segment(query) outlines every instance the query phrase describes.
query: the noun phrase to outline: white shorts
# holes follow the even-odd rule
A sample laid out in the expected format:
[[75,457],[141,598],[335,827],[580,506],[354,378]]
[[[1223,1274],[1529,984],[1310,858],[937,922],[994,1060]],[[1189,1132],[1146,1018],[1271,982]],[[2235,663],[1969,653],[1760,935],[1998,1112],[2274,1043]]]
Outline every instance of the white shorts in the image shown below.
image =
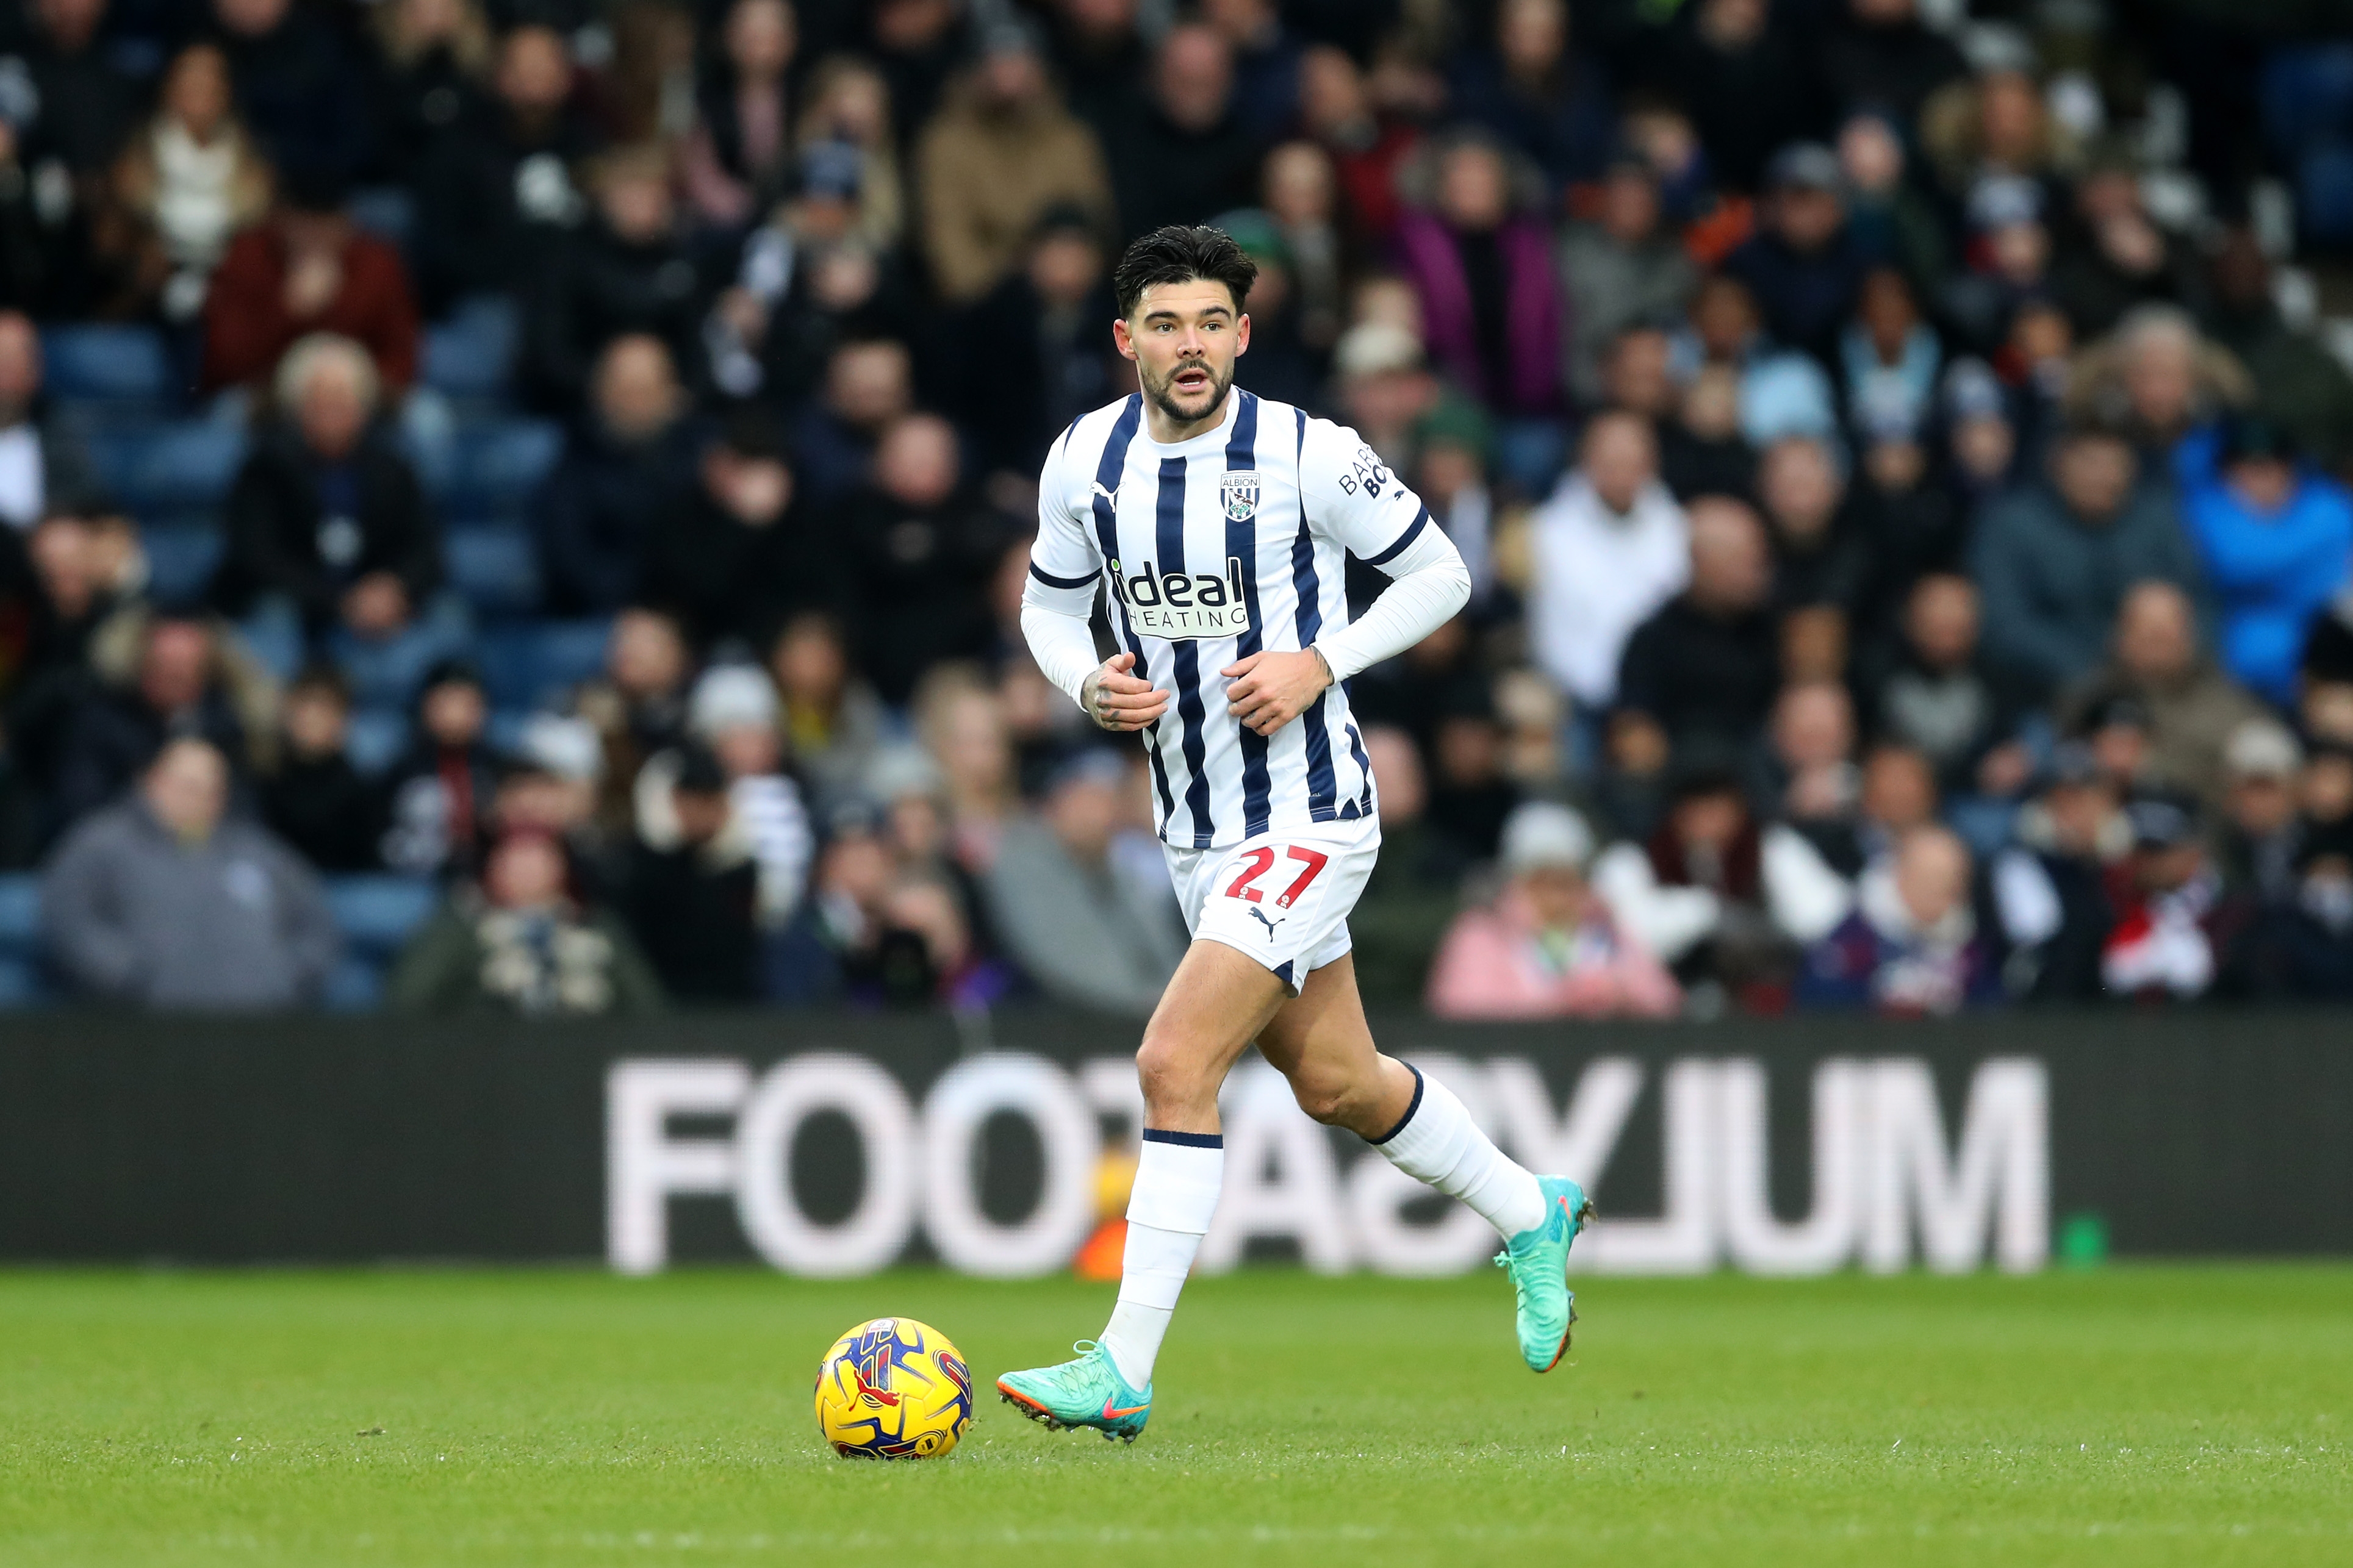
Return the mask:
[[1365,818],[1294,831],[1278,830],[1222,848],[1198,849],[1163,846],[1190,935],[1235,948],[1271,970],[1296,996],[1307,974],[1348,953],[1352,942],[1345,923],[1376,864],[1380,840],[1377,819]]

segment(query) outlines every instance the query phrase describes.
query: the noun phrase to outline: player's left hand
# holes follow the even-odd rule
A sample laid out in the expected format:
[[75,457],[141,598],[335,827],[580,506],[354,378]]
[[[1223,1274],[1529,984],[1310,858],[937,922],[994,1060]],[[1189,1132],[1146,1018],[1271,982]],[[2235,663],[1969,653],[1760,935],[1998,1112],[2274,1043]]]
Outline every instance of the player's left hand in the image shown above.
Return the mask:
[[1243,658],[1219,671],[1229,682],[1229,714],[1256,733],[1269,737],[1306,710],[1333,681],[1331,671],[1320,654],[1311,651],[1264,651]]

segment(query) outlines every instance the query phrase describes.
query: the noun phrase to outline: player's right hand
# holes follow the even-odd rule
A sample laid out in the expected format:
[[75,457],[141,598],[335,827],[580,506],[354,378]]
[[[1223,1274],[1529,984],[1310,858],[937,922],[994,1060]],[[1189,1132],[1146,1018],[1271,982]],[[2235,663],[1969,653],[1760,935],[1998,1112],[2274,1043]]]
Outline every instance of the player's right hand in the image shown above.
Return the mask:
[[1104,662],[1088,679],[1081,693],[1086,712],[1102,729],[1121,732],[1143,730],[1155,721],[1166,709],[1170,694],[1153,688],[1148,681],[1130,673],[1136,662],[1134,654],[1123,652]]

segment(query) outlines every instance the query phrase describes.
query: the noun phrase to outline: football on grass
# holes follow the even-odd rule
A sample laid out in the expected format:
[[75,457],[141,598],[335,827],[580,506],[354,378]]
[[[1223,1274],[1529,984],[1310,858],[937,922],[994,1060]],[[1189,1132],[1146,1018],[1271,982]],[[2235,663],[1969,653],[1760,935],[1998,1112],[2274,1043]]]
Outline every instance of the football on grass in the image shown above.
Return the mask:
[[971,1376],[963,1357],[939,1331],[907,1318],[880,1318],[859,1325],[839,1337],[820,1363],[815,1388],[815,1412],[822,1436],[841,1457],[892,1459],[944,1457],[955,1448],[973,1415]]

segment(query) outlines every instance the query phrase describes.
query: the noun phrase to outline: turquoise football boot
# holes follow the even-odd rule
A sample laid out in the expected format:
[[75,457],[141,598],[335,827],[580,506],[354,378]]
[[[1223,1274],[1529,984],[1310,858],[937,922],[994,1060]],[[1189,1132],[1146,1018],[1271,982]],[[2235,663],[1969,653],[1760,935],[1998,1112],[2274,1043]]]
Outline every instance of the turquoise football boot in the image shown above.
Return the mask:
[[1149,1385],[1139,1393],[1128,1385],[1107,1350],[1094,1341],[1080,1341],[1072,1347],[1082,1352],[1076,1359],[1053,1366],[1006,1373],[996,1384],[1002,1399],[1024,1415],[1053,1430],[1090,1427],[1100,1431],[1107,1441],[1115,1437],[1132,1443],[1143,1432],[1149,1417],[1153,1394]]
[[1546,1221],[1512,1237],[1493,1262],[1509,1270],[1515,1289],[1517,1330],[1521,1352],[1530,1370],[1542,1373],[1555,1367],[1569,1349],[1571,1326],[1576,1320],[1573,1293],[1567,1288],[1566,1263],[1573,1242],[1591,1217],[1592,1208],[1579,1184],[1564,1177],[1542,1176],[1537,1179],[1549,1206]]

